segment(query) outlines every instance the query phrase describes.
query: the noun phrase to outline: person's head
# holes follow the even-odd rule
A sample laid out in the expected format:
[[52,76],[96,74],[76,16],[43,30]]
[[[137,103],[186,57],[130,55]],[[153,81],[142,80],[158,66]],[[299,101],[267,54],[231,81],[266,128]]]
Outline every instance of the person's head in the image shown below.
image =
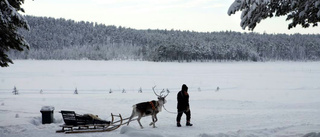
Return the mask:
[[182,89],[180,90],[185,91],[187,92],[188,91],[188,87],[184,84],[182,85]]

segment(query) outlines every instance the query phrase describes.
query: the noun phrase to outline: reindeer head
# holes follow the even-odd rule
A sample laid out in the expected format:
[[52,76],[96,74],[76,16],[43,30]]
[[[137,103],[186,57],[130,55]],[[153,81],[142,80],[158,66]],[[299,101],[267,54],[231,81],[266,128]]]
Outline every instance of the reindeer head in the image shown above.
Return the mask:
[[[165,92],[164,88],[160,93],[160,95],[157,94],[155,90],[155,86],[156,87],[155,85],[152,89],[153,89],[154,93],[158,98],[159,104],[165,104],[166,102],[165,98],[167,97],[165,96],[169,96],[168,95],[170,92],[167,88]],[[165,94],[165,93],[166,91],[166,95],[163,94]]]

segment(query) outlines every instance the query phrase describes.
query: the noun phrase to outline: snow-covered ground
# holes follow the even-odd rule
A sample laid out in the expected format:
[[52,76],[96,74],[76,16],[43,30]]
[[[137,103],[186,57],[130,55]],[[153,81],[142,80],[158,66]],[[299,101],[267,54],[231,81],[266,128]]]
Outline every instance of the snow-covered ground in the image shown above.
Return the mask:
[[[204,137],[247,136],[302,136],[310,132],[320,133],[320,62],[244,62],[170,63],[160,63],[136,61],[47,61],[17,60],[9,68],[0,68],[0,137],[30,137],[39,136],[54,137],[66,136],[71,137],[75,136],[94,137],[104,136],[121,137],[133,136],[138,137],[152,136],[167,137]],[[113,132],[74,134],[67,134],[55,133],[63,123],[59,110],[73,110],[80,114],[89,113],[96,114],[103,119],[110,119],[110,113],[120,114],[124,117],[130,116],[133,104],[156,99],[152,91],[152,86],[157,85],[156,89],[160,91],[167,88],[171,91],[167,98],[166,108],[170,111],[176,111],[176,94],[184,83],[189,86],[190,100],[193,127],[184,127],[185,117],[183,115],[183,127],[177,128],[175,121],[176,115],[164,110],[158,114],[157,128],[153,128],[147,125],[151,122],[151,117],[142,118],[142,123],[145,128],[141,130],[136,120],[128,126],[123,126]],[[42,125],[40,109],[44,106],[54,106],[55,123]],[[19,91],[19,95],[11,94],[15,85]],[[79,94],[73,94],[76,87]],[[144,93],[137,93],[141,87]],[[121,93],[124,88],[127,93]],[[109,94],[110,89],[114,92]],[[43,93],[39,94],[41,89]]]

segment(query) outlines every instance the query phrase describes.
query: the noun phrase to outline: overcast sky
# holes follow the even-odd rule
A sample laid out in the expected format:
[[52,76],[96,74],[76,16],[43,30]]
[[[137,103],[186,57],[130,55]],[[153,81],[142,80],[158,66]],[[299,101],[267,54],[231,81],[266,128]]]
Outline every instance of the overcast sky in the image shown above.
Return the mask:
[[[25,0],[25,2],[22,6],[25,10],[25,14],[29,15],[71,19],[77,21],[87,21],[101,23],[108,25],[122,26],[137,29],[163,29],[186,30],[202,32],[224,31],[229,30],[241,32],[250,32],[247,30],[243,30],[240,26],[240,12],[234,15],[230,16],[227,13],[229,7],[234,0],[33,0]],[[285,17],[281,17],[279,18],[271,18],[264,20],[257,25],[254,32],[263,33],[283,33],[292,34],[296,33],[309,34],[320,34],[320,27],[313,27],[306,29],[299,26],[290,30],[287,29],[289,21],[285,21]]]

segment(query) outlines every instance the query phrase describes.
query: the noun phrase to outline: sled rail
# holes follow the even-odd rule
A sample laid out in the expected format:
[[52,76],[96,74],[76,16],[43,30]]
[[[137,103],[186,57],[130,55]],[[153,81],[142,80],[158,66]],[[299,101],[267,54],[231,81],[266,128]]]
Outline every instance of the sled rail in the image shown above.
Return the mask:
[[[61,111],[62,116],[65,123],[66,124],[59,126],[63,128],[61,130],[57,130],[56,133],[64,133],[68,134],[73,133],[81,133],[100,132],[107,132],[115,130],[121,126],[123,121],[121,114],[115,115],[111,113],[112,120],[110,121],[99,120],[97,121],[86,117],[82,117],[82,116],[77,114],[73,111]],[[115,118],[118,119],[116,122],[114,122]]]

